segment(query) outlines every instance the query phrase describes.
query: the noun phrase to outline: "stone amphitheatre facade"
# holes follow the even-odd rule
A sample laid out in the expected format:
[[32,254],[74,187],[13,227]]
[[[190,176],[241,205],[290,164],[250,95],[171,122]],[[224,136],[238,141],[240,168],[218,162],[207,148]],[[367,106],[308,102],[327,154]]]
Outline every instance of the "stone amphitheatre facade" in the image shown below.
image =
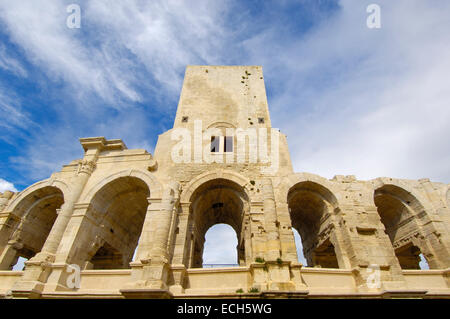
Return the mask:
[[[85,156],[67,164],[58,172],[18,193],[6,192],[0,196],[0,298],[96,298],[289,297],[293,298],[352,297],[382,298],[397,297],[441,298],[450,296],[450,195],[449,184],[432,182],[428,179],[410,180],[383,177],[365,181],[349,176],[338,175],[330,179],[307,173],[295,173],[292,168],[286,137],[271,127],[262,69],[257,66],[188,66],[186,73],[173,129],[160,135],[153,155],[142,149],[128,149],[120,139],[108,140],[102,137],[80,139]],[[237,233],[237,267],[201,268],[206,230],[218,223],[229,224]],[[263,144],[249,134],[240,145],[237,137],[228,132],[244,131],[268,132],[267,154],[276,154],[277,170],[270,170],[271,161],[255,160],[251,154]],[[298,262],[293,228],[301,235],[307,266]],[[180,161],[173,159],[185,150],[180,141],[192,131],[192,151]],[[11,270],[20,256],[26,259],[24,271]],[[430,269],[420,270],[420,256],[425,257]],[[237,160],[239,146],[246,152],[243,160]],[[200,152],[195,149],[195,141],[200,143]],[[205,138],[205,131],[215,132]]]

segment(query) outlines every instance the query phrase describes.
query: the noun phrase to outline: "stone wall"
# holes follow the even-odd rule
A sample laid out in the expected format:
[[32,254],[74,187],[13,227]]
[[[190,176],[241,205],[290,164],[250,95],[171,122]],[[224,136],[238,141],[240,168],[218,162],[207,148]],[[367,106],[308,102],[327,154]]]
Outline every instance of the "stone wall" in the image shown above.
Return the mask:
[[[330,180],[313,174],[293,172],[285,136],[279,133],[278,170],[267,172],[268,162],[251,160],[251,152],[261,146],[258,140],[247,139],[244,149],[246,155],[242,163],[237,162],[238,136],[232,136],[234,151],[209,154],[210,137],[200,140],[201,153],[223,161],[209,163],[196,160],[194,148],[183,163],[175,161],[172,152],[179,142],[172,132],[192,132],[191,143],[195,141],[195,120],[202,120],[201,135],[209,128],[217,129],[215,134],[223,138],[230,132],[225,129],[254,128],[272,130],[261,67],[221,67],[188,67],[173,129],[160,135],[153,155],[142,149],[129,150],[121,140],[108,140],[102,137],[80,139],[85,156],[66,165],[62,170],[20,192],[0,194],[0,292],[7,296],[55,298],[59,296],[155,297],[228,296],[252,289],[264,296],[315,296],[338,295],[383,296],[387,293],[412,296],[450,296],[448,274],[450,263],[450,188],[448,184],[431,182],[427,179],[415,180],[384,178],[362,181],[352,176],[336,176]],[[226,223],[236,231],[239,268],[201,269],[205,232],[216,223]],[[301,234],[306,265],[299,264],[293,232],[293,227]],[[18,272],[11,270],[18,257],[27,258],[25,270]],[[73,288],[73,266],[80,268],[81,286]],[[421,255],[432,270],[418,270]],[[271,135],[267,144],[269,154],[274,150]]]

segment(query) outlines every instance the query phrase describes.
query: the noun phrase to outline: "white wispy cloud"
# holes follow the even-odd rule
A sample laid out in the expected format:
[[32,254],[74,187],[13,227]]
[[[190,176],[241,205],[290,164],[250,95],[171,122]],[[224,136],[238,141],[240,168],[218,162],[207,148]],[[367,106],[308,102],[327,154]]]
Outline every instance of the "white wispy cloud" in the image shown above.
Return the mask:
[[17,189],[13,186],[15,185],[1,178],[0,179],[0,192],[2,193],[9,190],[10,191],[17,192]]
[[32,120],[29,113],[23,108],[20,97],[19,97],[13,92],[4,87],[0,83],[0,139],[14,146],[17,140],[25,137],[24,132],[25,129],[31,129],[37,126]]
[[20,61],[11,56],[12,55],[6,51],[8,51],[5,45],[1,43],[0,44],[0,68],[1,68],[7,71],[11,72],[17,76],[23,77],[27,77],[27,72],[25,68]]
[[[150,132],[155,136],[168,128],[160,124],[153,125],[145,121],[154,112],[169,114],[174,112],[186,64],[206,63],[223,53],[217,47],[224,44],[224,29],[221,23],[227,2],[214,2],[202,0],[189,2],[171,1],[129,1],[125,3],[106,1],[79,1],[82,13],[81,29],[69,29],[66,25],[66,7],[71,1],[58,2],[46,0],[25,0],[20,2],[0,1],[0,19],[5,26],[10,40],[19,47],[29,63],[46,74],[50,82],[56,82],[59,87],[58,92],[52,92],[52,83],[44,83],[47,79],[39,78],[35,85],[41,89],[41,95],[59,95],[59,99],[68,102],[42,106],[51,109],[58,121],[49,121],[32,135],[19,154],[10,158],[12,164],[33,180],[44,178],[80,152],[77,138],[88,136],[105,136],[109,138],[122,138],[129,147],[145,147],[151,150],[156,141],[148,138]],[[145,98],[145,104],[151,103],[151,107],[144,108],[136,107],[136,103],[143,103]],[[22,113],[36,111],[24,109]]]
[[[164,131],[164,124],[154,127],[146,121],[152,113],[172,114],[179,94],[184,69],[187,64],[258,64],[263,66],[273,124],[287,134],[295,170],[315,173],[330,178],[336,174],[354,174],[363,179],[385,176],[412,178],[429,177],[433,180],[450,182],[450,145],[447,140],[450,135],[450,91],[447,84],[450,71],[449,2],[445,0],[431,2],[417,0],[375,1],[381,5],[382,29],[372,31],[366,27],[366,6],[374,1],[348,0],[338,1],[340,9],[327,15],[311,10],[319,22],[306,31],[291,31],[285,24],[287,17],[278,20],[270,6],[288,7],[295,1],[265,2],[260,16],[234,1],[79,1],[82,11],[82,29],[68,29],[66,25],[66,6],[73,1],[23,0],[19,1],[0,1],[0,19],[10,41],[16,45],[28,62],[47,75],[48,80],[61,84],[62,89],[52,92],[43,84],[42,94],[61,94],[67,105],[50,105],[57,113],[57,120],[36,126],[29,115],[34,112],[4,85],[0,85],[0,136],[11,144],[18,135],[27,141],[18,154],[10,159],[30,180],[44,179],[64,164],[82,155],[78,137],[101,135],[111,138],[122,138],[130,148],[146,148],[150,151],[155,142],[147,137]],[[236,234],[217,227],[207,238],[205,249],[205,263],[236,263]],[[0,44],[0,68],[16,76],[30,78],[32,74],[7,46]],[[152,107],[135,106],[151,101]],[[28,138],[22,135],[34,127]],[[0,192],[3,184],[8,182],[0,179]]]
[[[143,129],[138,137],[123,130],[106,129],[119,117],[108,115],[104,108],[95,106],[95,99],[83,100],[83,93],[93,91],[118,109],[127,108],[134,102],[140,101],[147,90],[155,94],[154,99],[171,97],[172,101],[178,96],[185,64],[197,63],[221,63],[233,56],[236,63],[263,64],[270,92],[270,105],[274,124],[287,133],[295,170],[308,171],[331,177],[335,174],[355,174],[362,179],[390,175],[395,177],[416,178],[427,176],[437,180],[448,181],[450,177],[449,161],[450,149],[443,137],[449,135],[449,92],[446,83],[449,67],[448,14],[450,3],[437,0],[433,5],[420,1],[379,1],[381,6],[382,29],[369,30],[365,25],[367,1],[340,0],[340,10],[307,32],[298,34],[284,32],[284,25],[273,20],[267,25],[260,17],[252,27],[248,11],[237,12],[234,19],[242,24],[243,30],[230,28],[225,18],[235,2],[212,3],[208,1],[183,2],[175,1],[130,2],[82,1],[82,31],[68,29],[65,24],[67,3],[25,0],[18,2],[0,2],[0,17],[6,25],[12,40],[23,49],[29,60],[56,79],[63,79],[90,115],[85,126],[73,128],[68,134],[74,136],[89,131],[86,127],[97,127],[102,136],[110,132],[125,133],[133,146],[139,143],[150,144],[143,136]],[[3,64],[13,69],[14,60],[3,58]],[[63,121],[59,130],[71,130],[70,125]],[[161,109],[174,109],[175,103],[169,106],[159,103]],[[103,124],[94,123],[102,115]],[[3,112],[11,105],[3,103]],[[36,161],[47,162],[40,155]],[[246,28],[254,32],[247,34]]]
[[450,92],[446,79],[450,71],[450,43],[448,39],[450,3],[443,1],[433,3],[418,1],[380,1],[382,24],[382,29],[367,29],[366,24],[366,1],[342,0],[339,12],[306,34],[297,38],[293,36],[277,41],[279,26],[275,25],[259,35],[247,41],[252,59],[262,61],[265,66],[266,79],[276,87],[270,103],[274,125],[280,127],[287,135],[295,170],[317,173],[329,178],[336,174],[354,174],[364,179],[386,176],[415,179],[425,177],[444,182],[450,180],[450,147],[446,137],[450,135]]
[[[69,29],[66,24],[68,2],[23,0],[19,2],[4,1],[0,2],[0,18],[7,26],[11,40],[21,47],[31,62],[42,68],[52,79],[61,80],[70,85],[76,95],[83,97],[83,93],[95,92],[114,107],[120,107],[128,101],[137,103],[143,99],[138,89],[143,87],[159,95],[159,88],[176,95],[180,87],[180,81],[184,67],[194,61],[208,61],[217,55],[215,49],[221,44],[221,37],[224,32],[220,23],[222,14],[226,7],[226,2],[214,2],[202,0],[186,2],[176,1],[140,1],[114,2],[101,0],[97,1],[80,1],[82,16],[82,29]],[[155,87],[150,75],[159,85]]]
[[68,28],[66,24],[66,3],[45,0],[41,1],[23,0],[25,1],[0,1],[0,18],[7,27],[11,40],[21,47],[29,60],[34,64],[42,68],[52,79],[66,81],[79,96],[83,91],[94,91],[103,98],[112,101],[116,98],[119,93],[125,94],[129,99],[135,99],[136,95],[128,91],[124,84],[114,79],[119,77],[114,73],[121,71],[113,64],[109,64],[108,56],[99,49],[90,49],[83,41],[80,31]]

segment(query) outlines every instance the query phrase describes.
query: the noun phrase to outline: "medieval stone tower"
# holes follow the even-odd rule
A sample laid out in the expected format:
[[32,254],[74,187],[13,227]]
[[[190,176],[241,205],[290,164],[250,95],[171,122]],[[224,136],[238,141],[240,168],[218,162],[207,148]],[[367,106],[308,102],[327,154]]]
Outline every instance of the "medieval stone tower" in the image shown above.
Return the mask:
[[[121,140],[108,140],[102,137],[80,139],[85,156],[66,165],[62,170],[18,193],[6,192],[0,196],[0,296],[33,298],[102,297],[118,298],[155,297],[183,298],[209,296],[224,297],[292,297],[311,298],[329,296],[352,297],[384,297],[388,296],[449,297],[450,237],[450,185],[427,180],[402,180],[384,177],[366,181],[357,180],[354,176],[336,176],[330,180],[313,174],[293,172],[286,137],[277,129],[272,128],[266,96],[262,68],[258,66],[188,66],[173,128],[160,135],[153,155],[142,149],[128,149]],[[218,222],[228,224],[237,232],[238,267],[201,268],[205,233]],[[307,266],[298,262],[293,227],[301,234]],[[11,270],[19,257],[27,258],[24,271]],[[420,256],[424,256],[430,269],[422,271],[419,266]]]

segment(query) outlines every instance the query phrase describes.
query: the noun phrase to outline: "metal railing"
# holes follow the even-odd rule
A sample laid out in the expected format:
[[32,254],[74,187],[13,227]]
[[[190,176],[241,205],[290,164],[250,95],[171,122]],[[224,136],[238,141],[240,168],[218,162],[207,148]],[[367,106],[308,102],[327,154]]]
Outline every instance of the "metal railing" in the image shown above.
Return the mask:
[[217,268],[234,267],[239,267],[239,264],[203,264],[202,267],[205,268]]

